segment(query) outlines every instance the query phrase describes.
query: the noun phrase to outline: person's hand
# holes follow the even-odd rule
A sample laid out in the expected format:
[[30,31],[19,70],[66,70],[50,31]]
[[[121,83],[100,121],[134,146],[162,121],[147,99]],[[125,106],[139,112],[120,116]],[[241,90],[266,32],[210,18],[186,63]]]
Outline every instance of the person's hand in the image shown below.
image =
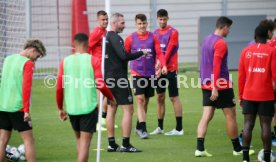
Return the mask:
[[162,74],[166,75],[168,71],[166,66],[163,66],[162,69]]
[[111,107],[116,107],[117,105],[117,103],[115,97],[112,101],[111,99],[110,102]]
[[63,121],[67,120],[68,116],[66,112],[63,110],[59,110],[59,118],[62,122]]
[[161,71],[162,73],[161,68],[160,66],[159,68],[155,70],[155,74],[156,78],[159,78],[161,75]]
[[212,93],[210,99],[212,101],[213,101],[217,100],[218,96],[218,89],[214,87],[212,91]]
[[240,108],[244,107],[242,105],[243,100],[239,99],[238,101],[240,106]]
[[29,113],[28,112],[24,112],[24,122],[26,122],[31,121],[31,117]]
[[161,69],[161,64],[159,60],[157,59],[155,66],[155,68],[157,71],[160,67]]
[[149,55],[148,54],[147,50],[145,49],[140,50],[142,51],[145,56]]

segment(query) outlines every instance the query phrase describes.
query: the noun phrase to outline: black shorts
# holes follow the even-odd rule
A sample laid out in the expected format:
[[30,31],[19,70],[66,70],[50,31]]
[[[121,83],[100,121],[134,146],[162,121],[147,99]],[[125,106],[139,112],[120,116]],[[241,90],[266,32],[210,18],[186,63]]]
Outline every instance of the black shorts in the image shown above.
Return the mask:
[[155,84],[157,88],[156,89],[157,94],[164,93],[165,93],[167,87],[168,87],[169,95],[169,97],[174,97],[179,96],[178,87],[177,76],[177,72],[175,71],[171,72],[168,72],[167,75],[161,75],[160,78],[157,79]]
[[[108,81],[106,79],[106,84],[107,86],[111,91],[116,100],[118,106],[119,105],[128,105],[133,104],[133,98],[129,82],[127,78],[125,78],[115,79],[113,78]],[[109,100],[108,103],[109,104],[110,104]]]
[[154,88],[153,88],[155,83],[154,82],[152,83],[150,79],[150,78],[145,77],[141,76],[134,76],[132,77],[133,85],[133,91],[135,96],[138,95],[144,95],[146,99],[147,98],[155,96],[154,95]]
[[276,91],[274,91],[274,103],[276,103]]
[[258,114],[262,116],[268,116],[272,117],[274,114],[274,102],[273,100],[269,101],[253,101],[243,100],[242,103],[243,110],[243,114],[249,114],[256,115]]
[[96,132],[96,127],[98,120],[98,109],[96,108],[95,110],[88,114],[80,115],[69,115],[70,120],[72,128],[75,130],[73,131],[81,132],[79,131],[87,132],[91,133]]
[[208,90],[202,89],[203,101],[203,106],[211,106],[217,108],[231,108],[235,106],[235,99],[234,92],[232,88],[228,88],[230,89],[220,90],[218,92],[219,96],[218,96],[217,100],[214,101],[210,100],[211,95],[212,91],[210,90]]
[[24,112],[6,112],[0,111],[0,129],[3,129],[8,131],[12,131],[13,128],[19,132],[30,130],[32,130],[32,123],[31,121],[25,122],[24,119]]

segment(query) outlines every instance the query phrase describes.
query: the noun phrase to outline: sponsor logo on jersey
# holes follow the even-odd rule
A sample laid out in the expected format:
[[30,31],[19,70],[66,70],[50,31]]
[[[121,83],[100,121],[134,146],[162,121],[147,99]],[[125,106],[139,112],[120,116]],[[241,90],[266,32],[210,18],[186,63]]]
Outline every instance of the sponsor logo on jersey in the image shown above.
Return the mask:
[[264,73],[266,71],[265,68],[254,67],[252,70],[251,68],[252,72],[259,73]]

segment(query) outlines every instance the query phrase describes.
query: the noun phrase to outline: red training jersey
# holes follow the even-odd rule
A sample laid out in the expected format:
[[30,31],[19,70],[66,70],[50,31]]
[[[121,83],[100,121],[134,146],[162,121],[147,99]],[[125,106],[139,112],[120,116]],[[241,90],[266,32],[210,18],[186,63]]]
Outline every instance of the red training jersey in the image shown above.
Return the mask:
[[276,48],[276,37],[273,38],[269,41],[267,42],[269,46],[270,45],[272,47]]
[[[154,35],[153,38],[154,36],[154,46],[156,54],[156,60],[157,58],[160,62],[162,67],[166,65],[165,61],[164,56],[161,50],[160,43],[159,39]],[[132,39],[132,34],[130,34],[130,35],[126,37],[125,42],[125,49],[127,53],[131,53]],[[144,40],[148,39],[149,35],[149,32],[147,32],[144,34],[140,34],[136,32],[137,35],[140,40]],[[131,70],[131,74],[133,75],[140,76],[142,75],[137,72],[133,70]]]
[[223,39],[218,39],[214,44],[214,49],[213,66],[213,72],[214,80],[213,82],[217,84],[212,85],[212,83],[210,82],[205,83],[207,84],[202,84],[201,87],[203,89],[210,90],[214,89],[213,88],[214,85],[218,90],[222,90],[227,89],[232,87],[232,82],[230,81],[221,82],[217,81],[220,79],[220,73],[221,69],[222,61],[224,58],[224,57],[228,57],[226,55],[228,49],[227,44]]
[[[104,96],[105,96],[110,100],[114,100],[114,97],[109,89],[107,88],[102,76],[101,67],[101,63],[99,59],[95,57],[92,56],[91,59],[91,65],[94,70],[94,80],[95,78],[97,88],[102,92]],[[63,64],[63,60],[62,60],[59,67],[59,70],[57,78],[56,96],[56,101],[59,109],[62,110],[63,108],[63,100],[64,96],[63,81],[62,77],[64,73]]]
[[90,54],[95,57],[99,58],[101,61],[102,53],[102,39],[103,37],[106,33],[107,32],[106,29],[103,29],[97,26],[98,27],[95,27],[93,31],[90,33],[89,38],[89,45],[88,50],[89,54]]
[[[178,69],[178,53],[174,54],[170,59],[170,56],[175,47],[179,48],[178,47],[179,42],[178,39],[178,35],[179,35],[177,30],[175,29],[174,28],[170,36],[169,41],[167,45],[167,48],[165,52],[165,62],[167,63],[167,67],[168,71],[177,71]],[[157,29],[157,32],[162,35],[166,34],[172,27],[169,25],[164,29]],[[169,61],[169,62],[166,61],[170,60]]]
[[273,88],[272,81],[276,82],[276,49],[271,47],[266,44],[257,43],[257,44],[252,45],[245,48],[243,50],[240,57],[238,80],[239,86],[238,85],[239,91],[239,97],[242,101],[243,99],[253,101],[265,101],[274,100],[274,92]]

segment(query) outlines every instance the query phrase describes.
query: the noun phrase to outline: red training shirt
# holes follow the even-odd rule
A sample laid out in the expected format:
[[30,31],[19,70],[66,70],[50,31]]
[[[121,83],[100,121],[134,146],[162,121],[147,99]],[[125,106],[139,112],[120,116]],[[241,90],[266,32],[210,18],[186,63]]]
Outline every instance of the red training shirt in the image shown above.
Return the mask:
[[238,80],[239,86],[238,85],[239,91],[239,97],[241,100],[260,101],[265,101],[274,100],[274,92],[273,88],[272,81],[276,82],[276,49],[271,47],[266,44],[257,43],[257,44],[252,45],[245,48],[243,50],[240,57]]
[[[215,43],[213,48],[214,48],[213,66],[214,83],[218,83],[213,85],[219,90],[222,90],[227,89],[232,87],[232,82],[230,81],[225,82],[227,83],[219,82],[218,81],[219,77],[220,79],[220,75],[222,60],[225,56],[226,58],[227,48],[228,50],[227,43],[222,39],[218,39]],[[202,89],[211,90],[214,88],[210,85],[213,83],[209,82],[206,84],[202,84],[201,87]]]
[[23,75],[22,92],[22,96],[23,108],[19,111],[24,112],[29,112],[30,102],[31,93],[32,81],[32,77],[34,69],[34,63],[31,59],[24,64]]
[[[167,59],[168,61],[170,55],[175,47],[177,47],[179,43],[178,38],[178,31],[174,29],[171,34],[170,36],[169,43],[168,42],[167,47],[165,55],[165,61],[167,64],[167,67],[168,71],[177,71],[178,69],[178,53],[177,53],[173,56],[172,57],[168,63],[167,63]],[[172,27],[169,25],[164,29],[157,29],[157,32],[161,34],[162,35],[168,32]]]
[[[160,60],[161,66],[165,66],[166,65],[165,61],[164,56],[161,50],[160,43],[159,39],[154,35],[153,34],[154,40],[154,46],[156,54],[156,59]],[[132,34],[130,34],[125,40],[125,49],[127,53],[131,53],[132,38]],[[137,35],[140,40],[144,40],[148,39],[149,34],[148,30],[145,34],[140,34],[136,32]],[[133,70],[131,70],[131,74],[133,75],[140,76],[142,75],[137,72]]]
[[95,57],[99,58],[101,61],[102,53],[102,39],[103,37],[106,33],[107,32],[106,29],[103,29],[97,26],[98,27],[95,27],[93,31],[90,33],[89,38],[89,45],[88,50],[89,54],[90,54]]
[[266,42],[272,47],[276,48],[276,37],[272,38],[270,41]]

